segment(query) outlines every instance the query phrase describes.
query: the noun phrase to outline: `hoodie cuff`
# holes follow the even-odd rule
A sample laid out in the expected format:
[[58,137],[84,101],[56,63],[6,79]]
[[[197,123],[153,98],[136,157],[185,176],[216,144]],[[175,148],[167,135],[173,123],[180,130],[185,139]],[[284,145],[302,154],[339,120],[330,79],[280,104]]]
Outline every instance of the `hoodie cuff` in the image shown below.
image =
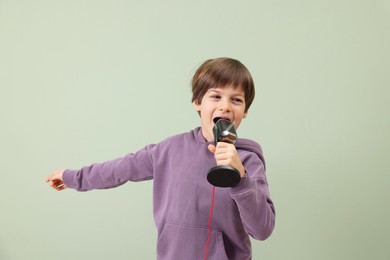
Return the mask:
[[246,174],[245,176],[241,177],[240,182],[235,186],[231,188],[231,194],[232,196],[239,195],[245,193],[254,189],[255,185],[255,181],[252,179]]
[[75,189],[76,187],[74,180],[75,172],[71,170],[68,169],[63,172],[62,179],[64,183],[68,188]]

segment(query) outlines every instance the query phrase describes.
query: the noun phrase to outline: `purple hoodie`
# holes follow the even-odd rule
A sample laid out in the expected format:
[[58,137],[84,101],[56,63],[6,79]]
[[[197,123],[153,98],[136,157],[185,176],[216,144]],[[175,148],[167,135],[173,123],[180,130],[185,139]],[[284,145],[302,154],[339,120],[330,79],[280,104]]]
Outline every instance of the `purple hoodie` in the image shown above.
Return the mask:
[[[207,171],[216,164],[214,157],[207,147],[210,143],[205,140],[199,127],[189,132],[171,137],[157,144],[149,145],[135,153],[103,163],[99,163],[77,170],[65,170],[63,180],[68,187],[81,191],[86,191],[94,189],[104,189],[116,187],[130,181],[139,181],[153,179],[153,210],[155,223],[158,230],[157,255],[157,260],[196,260],[203,259],[205,246],[209,233],[207,228],[211,205],[212,187],[207,180]],[[213,214],[211,222],[212,238],[208,245],[208,260],[251,260],[251,244],[249,236],[259,240],[264,240],[270,236],[274,228],[275,218],[275,210],[269,194],[265,171],[264,160],[260,146],[251,140],[239,138],[235,145],[241,160],[247,172],[246,176],[242,178],[239,184],[231,188],[215,188],[215,201]]]

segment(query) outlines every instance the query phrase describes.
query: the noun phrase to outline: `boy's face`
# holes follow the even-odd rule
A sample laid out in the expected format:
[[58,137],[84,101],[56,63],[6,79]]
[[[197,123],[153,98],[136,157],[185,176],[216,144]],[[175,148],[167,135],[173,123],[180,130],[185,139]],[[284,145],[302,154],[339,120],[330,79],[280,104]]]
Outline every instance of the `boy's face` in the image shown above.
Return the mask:
[[221,118],[233,122],[235,129],[239,129],[238,128],[243,118],[245,118],[247,114],[245,111],[245,95],[243,91],[240,87],[235,88],[234,86],[228,85],[228,86],[209,89],[203,97],[200,104],[196,99],[193,103],[196,111],[200,112],[202,133],[205,139],[210,142],[214,140],[213,130],[214,124],[215,126],[214,119],[217,118]]

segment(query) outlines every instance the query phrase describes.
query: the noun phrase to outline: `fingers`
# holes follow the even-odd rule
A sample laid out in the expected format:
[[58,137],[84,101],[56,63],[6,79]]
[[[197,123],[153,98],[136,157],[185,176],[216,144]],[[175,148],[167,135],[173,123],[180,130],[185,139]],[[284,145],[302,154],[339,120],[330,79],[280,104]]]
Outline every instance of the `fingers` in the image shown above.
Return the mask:
[[228,165],[235,168],[239,171],[241,176],[245,176],[245,169],[243,165],[236,149],[234,145],[229,143],[223,142],[218,142],[216,146],[213,145],[209,145],[208,148],[210,151],[214,153],[214,157],[218,166],[223,165]]
[[211,144],[209,144],[208,147],[209,151],[213,153],[215,153],[216,149],[216,146]]
[[66,189],[67,187],[64,183],[63,181],[56,179],[51,181],[50,181],[49,185],[54,189],[58,191]]
[[66,189],[67,187],[64,183],[62,179],[62,177],[64,170],[58,170],[54,172],[45,179],[45,182],[49,183],[50,186],[55,189],[59,191],[62,190]]
[[217,145],[209,144],[208,147],[209,151],[213,153],[215,153],[218,149],[218,152],[222,152],[227,151],[224,149],[233,148],[235,151],[235,149],[234,145],[224,142],[218,142]]
[[238,156],[237,152],[234,146],[234,145],[228,143],[220,142],[218,142],[216,147],[210,147],[210,145],[209,144],[209,149],[210,151],[214,150],[214,156],[218,165],[229,165],[233,164],[236,159],[237,161]]

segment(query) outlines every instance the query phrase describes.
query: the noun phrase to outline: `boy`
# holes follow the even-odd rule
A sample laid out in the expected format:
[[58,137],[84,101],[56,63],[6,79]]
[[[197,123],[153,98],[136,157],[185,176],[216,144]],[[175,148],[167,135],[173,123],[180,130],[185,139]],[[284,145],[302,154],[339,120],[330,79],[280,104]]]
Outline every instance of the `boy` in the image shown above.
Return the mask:
[[[213,128],[218,117],[232,122],[236,130],[247,114],[255,94],[253,79],[245,66],[237,60],[229,58],[218,58],[205,61],[198,69],[192,79],[192,102],[200,117],[201,126],[189,132],[171,137],[157,144],[148,145],[139,151],[114,160],[85,167],[79,170],[58,170],[45,179],[55,190],[62,190],[69,187],[81,191],[111,188],[121,185],[128,181],[136,181],[153,179],[153,210],[156,226],[158,230],[157,260],[190,260],[207,259],[224,260],[228,259],[241,260],[251,260],[251,245],[249,236],[259,240],[264,240],[270,236],[273,230],[275,221],[275,209],[269,195],[264,160],[260,146],[251,140],[239,138],[235,145],[221,141],[214,145]],[[206,174],[215,164],[232,166],[239,171],[241,179],[235,187],[214,189],[207,181]]]

